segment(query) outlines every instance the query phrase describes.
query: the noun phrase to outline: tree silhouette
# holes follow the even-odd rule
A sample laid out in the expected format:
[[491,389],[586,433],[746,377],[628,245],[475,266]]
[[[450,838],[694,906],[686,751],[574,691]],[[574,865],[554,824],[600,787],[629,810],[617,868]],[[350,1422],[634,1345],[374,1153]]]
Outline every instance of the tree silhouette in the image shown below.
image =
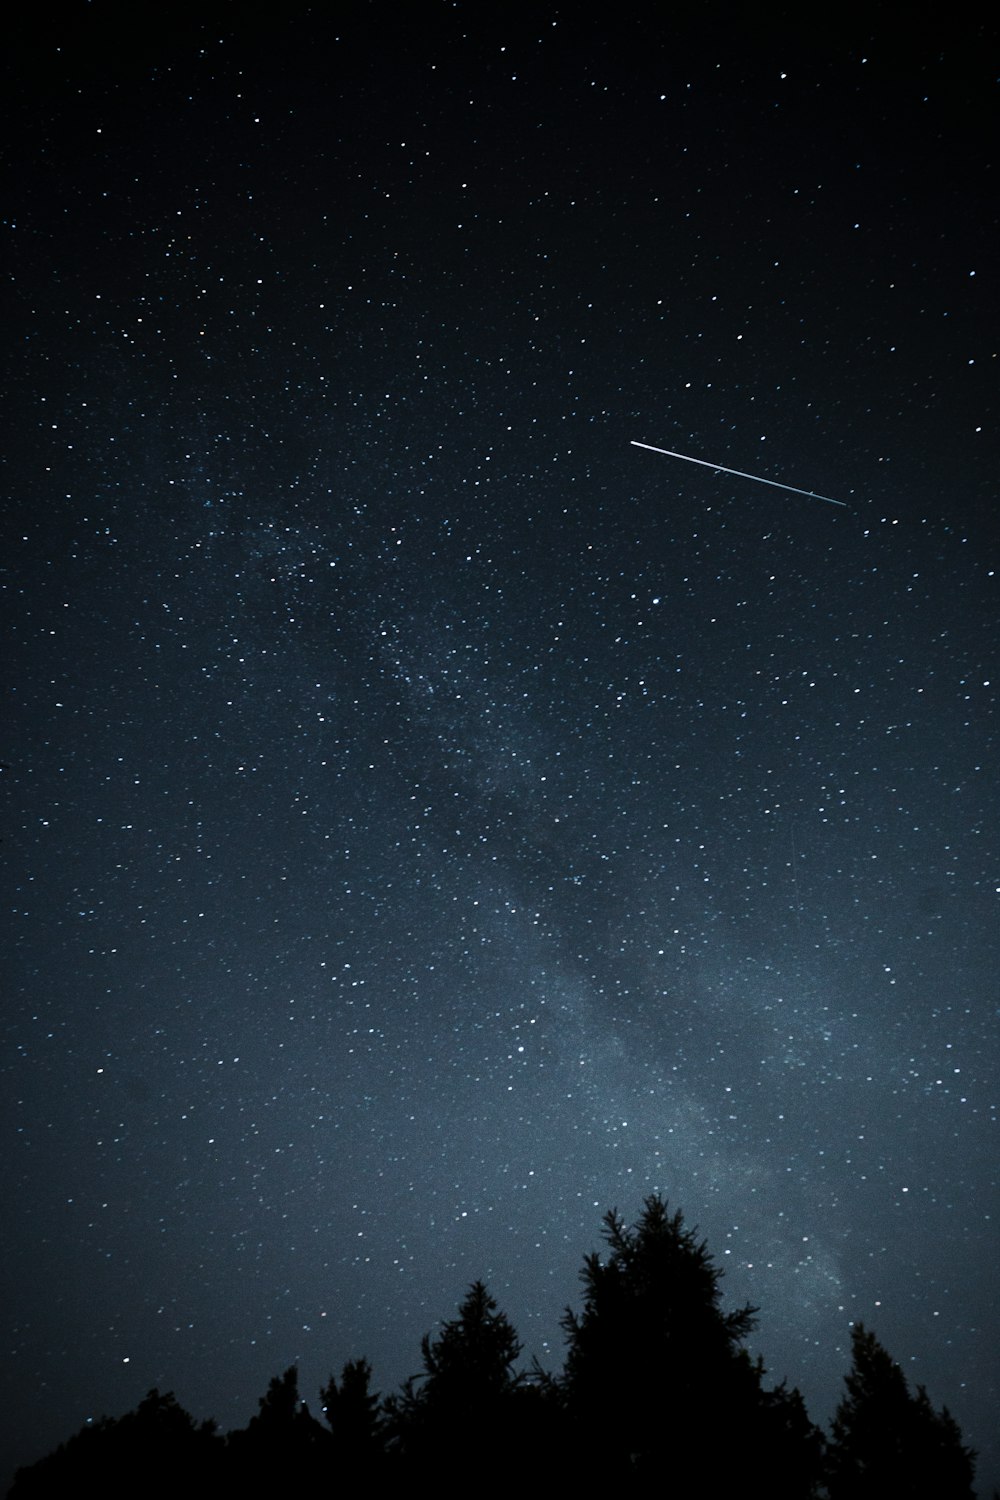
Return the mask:
[[650,1477],[667,1469],[673,1481],[715,1496],[744,1487],[751,1473],[773,1494],[808,1495],[818,1467],[819,1443],[797,1392],[763,1391],[761,1364],[752,1362],[741,1345],[756,1323],[749,1304],[726,1313],[720,1308],[722,1271],[715,1266],[704,1242],[684,1227],[681,1212],[669,1213],[665,1200],[649,1196],[637,1224],[629,1229],[614,1210],[604,1217],[608,1257],[587,1255],[583,1268],[584,1302],[581,1314],[568,1310],[563,1321],[569,1347],[562,1385],[588,1474],[608,1479],[626,1467]]
[[768,1500],[805,1500],[815,1494],[824,1472],[826,1446],[822,1433],[810,1419],[800,1391],[782,1382],[770,1391],[761,1389],[759,1420],[755,1442],[751,1443],[752,1460],[748,1465],[767,1477]]
[[421,1345],[424,1368],[424,1395],[428,1400],[470,1406],[489,1402],[519,1382],[512,1368],[523,1350],[515,1330],[481,1281],[475,1281],[460,1306],[458,1318],[444,1324],[438,1337],[424,1336]]
[[19,1470],[9,1494],[10,1500],[44,1500],[51,1496],[93,1490],[113,1500],[142,1494],[155,1500],[216,1487],[222,1472],[223,1446],[213,1422],[196,1423],[170,1393],[162,1394],[153,1388],[134,1410],[115,1420],[104,1417],[88,1425],[40,1462]]
[[329,1434],[309,1413],[299,1396],[297,1368],[291,1365],[282,1375],[272,1378],[265,1395],[259,1399],[259,1412],[248,1421],[247,1428],[228,1433],[227,1446],[233,1482],[248,1490],[285,1485],[292,1474],[304,1482],[319,1476],[328,1460]]
[[828,1445],[810,1420],[800,1394],[783,1383],[768,1390],[762,1365],[743,1346],[755,1323],[754,1307],[722,1308],[721,1272],[697,1235],[655,1194],[630,1228],[614,1210],[604,1216],[605,1251],[584,1259],[582,1308],[564,1314],[567,1354],[562,1374],[517,1370],[522,1341],[481,1280],[473,1282],[454,1317],[421,1341],[422,1369],[384,1402],[371,1388],[371,1367],[364,1358],[348,1361],[320,1392],[327,1426],[315,1421],[300,1398],[294,1365],[272,1380],[247,1426],[220,1439],[212,1423],[196,1424],[171,1396],[152,1390],[133,1413],[92,1423],[46,1458],[18,1472],[9,1500],[46,1500],[53,1495],[96,1492],[111,1500],[170,1500],[231,1493],[243,1499],[277,1493],[394,1492],[421,1481],[447,1493],[594,1491],[632,1479],[664,1491],[721,1500],[756,1492],[781,1500],[973,1500],[973,1456],[947,1409],[935,1410],[922,1386],[912,1394],[902,1373],[872,1333],[860,1326],[853,1331],[853,1358]]
[[827,1485],[831,1500],[869,1500],[889,1494],[902,1500],[973,1500],[974,1454],[962,1444],[960,1431],[946,1408],[936,1412],[922,1387],[912,1396],[903,1373],[872,1332],[859,1323],[852,1331],[852,1368],[845,1378],[846,1392],[831,1423],[832,1440],[828,1456]]
[[482,1473],[483,1456],[489,1455],[490,1472],[496,1481],[502,1473],[512,1477],[537,1456],[542,1424],[542,1396],[523,1375],[513,1369],[522,1347],[515,1330],[481,1281],[471,1285],[455,1319],[445,1323],[436,1336],[426,1335],[421,1344],[423,1371],[405,1383],[401,1394],[385,1403],[391,1446],[397,1461],[404,1461],[418,1472],[450,1475],[454,1478]]
[[357,1480],[371,1472],[383,1455],[383,1425],[380,1413],[380,1398],[370,1390],[372,1368],[366,1359],[350,1360],[343,1366],[339,1384],[333,1376],[320,1393],[323,1409],[333,1437],[333,1460],[342,1479]]

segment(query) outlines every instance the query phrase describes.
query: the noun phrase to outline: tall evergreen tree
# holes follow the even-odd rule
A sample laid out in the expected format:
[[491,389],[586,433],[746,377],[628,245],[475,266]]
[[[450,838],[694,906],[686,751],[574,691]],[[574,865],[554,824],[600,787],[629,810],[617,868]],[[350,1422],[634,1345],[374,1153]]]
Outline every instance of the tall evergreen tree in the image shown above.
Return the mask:
[[697,1484],[700,1493],[716,1496],[737,1492],[753,1475],[773,1494],[809,1496],[818,1463],[818,1440],[796,1392],[764,1392],[761,1364],[752,1362],[741,1345],[756,1323],[749,1304],[725,1313],[721,1306],[721,1272],[705,1246],[659,1196],[648,1197],[636,1226],[629,1228],[613,1210],[604,1219],[608,1256],[588,1255],[583,1266],[584,1303],[582,1313],[567,1311],[563,1324],[569,1343],[562,1386],[588,1473],[609,1479],[625,1467],[649,1477],[666,1472],[677,1486]]
[[960,1431],[946,1408],[936,1412],[922,1387],[912,1396],[903,1373],[872,1332],[859,1323],[852,1331],[852,1366],[845,1379],[845,1393],[831,1425],[832,1439],[829,1449],[827,1483],[830,1500],[875,1500],[890,1495],[901,1500],[973,1500],[974,1454],[962,1444]]

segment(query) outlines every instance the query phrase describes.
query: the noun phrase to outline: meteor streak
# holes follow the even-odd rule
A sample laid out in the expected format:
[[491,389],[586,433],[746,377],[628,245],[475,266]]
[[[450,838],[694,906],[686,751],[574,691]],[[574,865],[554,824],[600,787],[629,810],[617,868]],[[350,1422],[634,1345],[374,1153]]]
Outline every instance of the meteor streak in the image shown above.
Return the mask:
[[839,506],[846,507],[847,503],[809,491],[700,459],[668,450],[635,440],[630,440],[632,445],[666,456],[672,457],[720,472],[743,478]]

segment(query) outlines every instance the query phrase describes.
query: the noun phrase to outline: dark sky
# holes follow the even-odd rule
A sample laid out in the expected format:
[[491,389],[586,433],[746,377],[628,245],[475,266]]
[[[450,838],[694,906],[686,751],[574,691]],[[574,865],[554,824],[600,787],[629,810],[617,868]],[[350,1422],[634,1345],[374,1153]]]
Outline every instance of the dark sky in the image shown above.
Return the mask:
[[[610,1205],[632,1218],[657,1190],[709,1239],[731,1299],[760,1305],[753,1349],[827,1421],[848,1365],[851,1322],[863,1320],[983,1452],[980,1482],[998,1483],[997,978],[997,380],[995,38],[938,6],[805,23],[798,8],[611,6],[598,24],[580,6],[440,4],[111,8],[60,6],[13,37],[7,75],[5,508],[3,1367],[7,1470],[157,1385],[226,1428],[246,1423],[270,1377],[297,1360],[306,1397],[350,1356],[368,1355],[384,1391],[418,1367],[420,1339],[482,1276],[543,1366],[561,1365],[559,1319]],[[842,508],[641,451],[635,439],[846,501]]]

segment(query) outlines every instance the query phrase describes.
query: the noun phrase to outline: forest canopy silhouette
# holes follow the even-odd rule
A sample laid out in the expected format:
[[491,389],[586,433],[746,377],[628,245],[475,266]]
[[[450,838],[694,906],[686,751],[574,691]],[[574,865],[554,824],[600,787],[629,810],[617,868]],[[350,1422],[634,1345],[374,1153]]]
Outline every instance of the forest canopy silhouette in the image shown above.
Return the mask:
[[110,1497],[337,1492],[343,1488],[391,1489],[423,1480],[449,1492],[508,1493],[515,1485],[603,1488],[629,1478],[658,1484],[668,1493],[724,1497],[756,1492],[775,1500],[875,1500],[972,1500],[975,1458],[947,1409],[936,1410],[922,1387],[914,1391],[870,1329],[854,1327],[852,1364],[828,1435],[812,1423],[798,1389],[767,1385],[765,1368],[745,1348],[756,1308],[722,1309],[721,1275],[706,1246],[661,1197],[653,1195],[632,1227],[613,1210],[604,1217],[605,1251],[584,1258],[582,1307],[563,1316],[567,1355],[561,1373],[518,1367],[523,1348],[514,1328],[482,1281],[472,1283],[454,1318],[422,1338],[420,1371],[387,1397],[372,1389],[372,1368],[364,1358],[350,1359],[319,1393],[321,1421],[301,1398],[295,1366],[274,1377],[245,1428],[221,1434],[213,1421],[197,1422],[169,1395],[153,1389],[132,1413],[91,1423],[45,1458],[17,1472],[9,1500],[93,1491]]

